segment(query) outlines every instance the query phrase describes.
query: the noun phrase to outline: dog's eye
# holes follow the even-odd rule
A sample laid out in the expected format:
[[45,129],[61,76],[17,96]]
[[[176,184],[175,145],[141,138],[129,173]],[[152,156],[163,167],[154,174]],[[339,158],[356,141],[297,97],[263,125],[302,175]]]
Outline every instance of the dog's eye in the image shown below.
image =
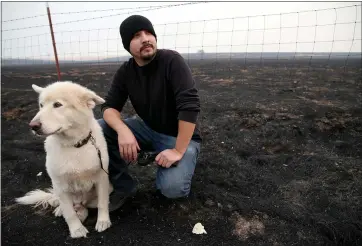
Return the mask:
[[53,105],[54,108],[57,108],[62,106],[62,104],[58,102],[55,102]]
[[43,104],[40,104],[41,109],[43,106]]

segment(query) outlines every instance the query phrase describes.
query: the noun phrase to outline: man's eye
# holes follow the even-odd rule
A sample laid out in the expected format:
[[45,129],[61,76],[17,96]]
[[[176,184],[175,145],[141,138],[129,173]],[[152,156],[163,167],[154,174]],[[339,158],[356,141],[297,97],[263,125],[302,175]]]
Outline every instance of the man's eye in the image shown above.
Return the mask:
[[53,105],[54,108],[57,108],[62,106],[62,104],[58,102],[55,102]]

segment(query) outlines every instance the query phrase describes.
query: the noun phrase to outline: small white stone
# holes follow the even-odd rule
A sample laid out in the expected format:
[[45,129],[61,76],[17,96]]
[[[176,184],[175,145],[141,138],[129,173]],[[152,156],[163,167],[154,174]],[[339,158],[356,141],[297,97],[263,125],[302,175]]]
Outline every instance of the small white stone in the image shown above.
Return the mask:
[[204,227],[201,223],[197,223],[196,225],[195,223],[194,229],[193,227],[192,233],[197,234],[207,234],[207,233],[204,228]]
[[40,172],[36,175],[39,176],[43,175],[42,174],[42,172]]

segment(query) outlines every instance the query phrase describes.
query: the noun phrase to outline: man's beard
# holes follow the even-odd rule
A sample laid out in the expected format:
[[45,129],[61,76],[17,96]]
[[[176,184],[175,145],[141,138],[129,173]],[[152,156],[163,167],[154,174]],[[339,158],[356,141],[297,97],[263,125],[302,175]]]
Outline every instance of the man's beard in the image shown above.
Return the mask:
[[152,60],[155,55],[156,52],[151,53],[146,55],[141,55],[141,58],[145,61],[147,61]]
[[[145,61],[147,61],[152,60],[156,53],[156,50],[155,50],[153,45],[152,44],[149,44],[145,45],[142,47],[140,51],[142,52],[140,52],[141,54],[141,59]],[[142,53],[143,49],[147,47],[148,47],[148,46],[152,48],[153,52],[145,54],[144,56]]]

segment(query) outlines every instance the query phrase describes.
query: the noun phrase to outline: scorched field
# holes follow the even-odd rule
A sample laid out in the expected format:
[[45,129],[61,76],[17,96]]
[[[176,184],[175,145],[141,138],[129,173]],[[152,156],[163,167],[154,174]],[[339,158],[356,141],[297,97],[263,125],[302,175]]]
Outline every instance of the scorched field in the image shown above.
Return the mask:
[[[139,190],[121,209],[111,214],[113,226],[101,234],[94,230],[96,213],[92,213],[85,223],[90,233],[86,239],[71,239],[64,218],[54,217],[51,211],[44,212],[25,206],[15,205],[14,199],[33,189],[50,187],[50,180],[45,171],[45,154],[43,148],[43,140],[31,134],[28,124],[37,111],[37,96],[30,84],[45,85],[57,80],[55,65],[43,65],[3,67],[1,80],[2,160],[1,166],[2,244],[9,245],[233,245],[362,245],[362,110],[361,61],[349,60],[346,70],[343,62],[332,59],[328,61],[318,61],[308,65],[308,60],[292,62],[227,61],[198,61],[191,64],[201,99],[202,112],[200,116],[201,128],[204,141],[192,185],[192,194],[188,199],[168,200],[161,197],[154,191],[155,167],[131,167],[130,171],[140,182]],[[120,64],[61,64],[62,79],[77,82],[105,96],[112,76]],[[207,234],[201,235],[192,234],[192,227],[199,221],[205,226]],[[122,115],[130,117],[134,112],[129,102]],[[95,109],[95,116],[101,117],[99,108]]]

